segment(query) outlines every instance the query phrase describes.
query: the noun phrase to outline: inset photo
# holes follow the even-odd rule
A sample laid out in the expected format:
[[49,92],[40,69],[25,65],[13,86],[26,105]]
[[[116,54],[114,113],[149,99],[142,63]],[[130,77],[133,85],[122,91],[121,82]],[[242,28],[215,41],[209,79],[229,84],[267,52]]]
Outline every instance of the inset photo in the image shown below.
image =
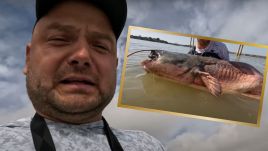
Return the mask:
[[250,43],[188,34],[130,26],[127,39],[123,70],[121,80],[118,106],[123,107],[148,111],[165,113],[194,118],[255,126],[260,126],[261,114],[266,77],[267,67],[267,52],[268,46]]

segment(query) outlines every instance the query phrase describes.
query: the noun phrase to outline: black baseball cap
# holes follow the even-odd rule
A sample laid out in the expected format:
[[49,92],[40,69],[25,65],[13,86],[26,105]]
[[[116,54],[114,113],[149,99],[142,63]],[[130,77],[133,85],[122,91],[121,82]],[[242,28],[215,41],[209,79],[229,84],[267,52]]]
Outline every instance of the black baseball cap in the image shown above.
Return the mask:
[[[116,39],[119,37],[124,27],[126,21],[127,13],[127,5],[126,0],[79,0],[81,1],[90,3],[94,5],[101,10],[106,14],[110,22],[113,29]],[[36,0],[36,20],[35,24],[43,17],[48,14],[48,12],[52,10],[55,6],[63,2],[67,1],[69,0]]]

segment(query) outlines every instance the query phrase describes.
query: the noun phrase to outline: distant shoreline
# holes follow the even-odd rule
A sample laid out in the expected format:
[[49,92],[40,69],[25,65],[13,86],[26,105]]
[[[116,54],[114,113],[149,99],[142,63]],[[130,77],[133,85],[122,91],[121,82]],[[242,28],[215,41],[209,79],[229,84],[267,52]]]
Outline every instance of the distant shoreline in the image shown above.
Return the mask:
[[[147,41],[162,43],[167,44],[178,46],[187,47],[193,47],[190,45],[184,45],[175,43],[171,43],[164,40],[159,39],[161,38],[144,37],[140,36],[130,35],[130,38],[135,39]],[[266,58],[266,56],[263,56],[251,54],[242,54],[239,56],[247,56],[259,58]],[[230,54],[236,54],[236,52],[233,52],[229,51]]]
[[193,47],[189,45],[184,45],[175,43],[171,43],[164,40],[162,40],[159,38],[145,37],[140,36],[130,35],[130,38],[142,40],[148,41],[161,43],[173,45],[187,47]]

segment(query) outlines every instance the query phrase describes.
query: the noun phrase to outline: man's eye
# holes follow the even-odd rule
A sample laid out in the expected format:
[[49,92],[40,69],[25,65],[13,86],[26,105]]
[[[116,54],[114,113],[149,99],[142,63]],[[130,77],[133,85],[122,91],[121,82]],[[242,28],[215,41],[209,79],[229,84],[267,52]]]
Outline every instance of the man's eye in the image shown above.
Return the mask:
[[53,37],[49,37],[47,40],[48,43],[52,45],[59,46],[61,46],[69,44],[71,41],[70,39],[65,37],[59,36],[51,36]]
[[47,41],[57,41],[68,42],[68,39],[63,37],[52,37],[47,39],[49,40]]
[[98,51],[105,52],[109,52],[109,48],[105,45],[99,44],[95,44],[94,46]]
[[96,45],[96,47],[103,49],[107,50],[105,49],[108,49],[104,46],[102,45]]

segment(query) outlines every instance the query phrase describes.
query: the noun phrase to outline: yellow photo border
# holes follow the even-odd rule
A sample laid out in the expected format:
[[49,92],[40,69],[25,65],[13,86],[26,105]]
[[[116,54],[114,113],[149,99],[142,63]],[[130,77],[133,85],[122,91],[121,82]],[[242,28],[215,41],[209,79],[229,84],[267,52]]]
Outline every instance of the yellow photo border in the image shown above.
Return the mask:
[[[124,108],[140,110],[145,111],[161,113],[174,115],[179,116],[187,117],[212,121],[228,123],[233,124],[237,124],[256,127],[260,127],[260,123],[263,104],[264,94],[266,81],[268,62],[268,58],[267,60],[268,52],[268,46],[266,45],[244,42],[229,40],[217,38],[208,37],[197,35],[187,34],[162,30],[153,29],[149,28],[134,26],[129,26],[128,31],[126,45],[125,50],[123,67],[121,76],[121,80],[120,84],[118,102],[118,107],[122,107]],[[122,104],[123,89],[125,81],[125,72],[126,68],[128,51],[130,43],[130,35],[132,30],[141,30],[160,33],[168,34],[178,36],[182,36],[196,38],[205,39],[222,42],[230,43],[234,44],[245,45],[260,48],[265,48],[266,50],[266,60],[264,72],[264,78],[262,88],[262,93],[260,99],[259,107],[258,112],[257,122],[256,124],[243,122],[236,121],[223,119],[208,117],[195,115],[180,113],[173,112],[147,108],[128,105]]]

